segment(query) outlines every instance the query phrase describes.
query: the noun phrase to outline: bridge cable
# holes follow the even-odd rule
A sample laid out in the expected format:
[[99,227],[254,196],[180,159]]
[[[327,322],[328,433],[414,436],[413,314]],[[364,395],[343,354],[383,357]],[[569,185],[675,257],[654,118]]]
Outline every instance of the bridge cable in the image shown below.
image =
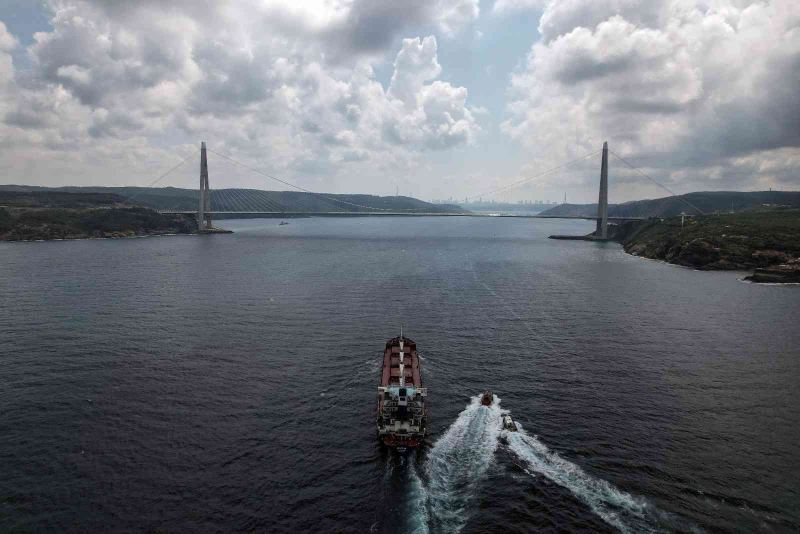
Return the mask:
[[687,200],[681,195],[679,195],[644,172],[640,169],[629,162],[624,158],[614,152],[613,150],[609,149],[609,152],[622,162],[633,170],[651,181],[661,188],[670,193],[671,195],[695,210],[702,215],[706,214],[699,208]]
[[[188,161],[188,158],[182,158],[182,160],[178,163],[152,181],[146,185],[140,188],[141,189],[150,188],[159,182],[174,171],[176,170]],[[129,197],[127,197],[127,201],[130,202],[145,193],[145,191],[140,191]]]
[[343,200],[337,199],[333,197],[307,189],[277,177],[246,164],[238,161],[233,158],[207,147],[208,151],[246,169],[296,189],[313,195],[326,200],[364,209],[375,210],[387,212],[410,211],[419,211],[419,208],[383,208],[363,205]]
[[496,193],[509,189],[526,182],[533,180],[562,169],[580,161],[584,160],[590,157],[595,156],[601,152],[600,150],[596,150],[567,162],[548,169],[535,175],[523,178],[495,189],[487,193],[466,197],[466,201],[484,196],[490,196]]

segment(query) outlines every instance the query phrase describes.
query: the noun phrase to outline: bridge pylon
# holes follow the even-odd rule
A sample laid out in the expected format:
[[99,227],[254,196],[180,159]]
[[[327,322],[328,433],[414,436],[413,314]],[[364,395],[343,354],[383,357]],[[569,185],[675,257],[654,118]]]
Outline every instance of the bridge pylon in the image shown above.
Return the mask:
[[207,232],[212,230],[211,208],[207,158],[206,143],[201,141],[200,177],[199,200],[199,204],[197,216],[198,230],[201,232]]
[[604,142],[602,151],[601,170],[600,185],[598,207],[597,224],[595,233],[595,237],[602,239],[608,239],[608,143]]

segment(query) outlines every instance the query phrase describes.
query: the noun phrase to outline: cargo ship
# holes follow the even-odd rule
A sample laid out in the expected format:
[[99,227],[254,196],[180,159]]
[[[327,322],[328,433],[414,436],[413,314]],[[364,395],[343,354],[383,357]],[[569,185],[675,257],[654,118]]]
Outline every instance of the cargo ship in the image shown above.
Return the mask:
[[379,438],[386,446],[396,448],[400,453],[409,448],[416,448],[421,444],[426,434],[427,413],[425,403],[428,391],[422,385],[420,363],[415,341],[404,337],[401,332],[400,336],[387,340],[385,348],[380,383],[378,391],[377,429]]

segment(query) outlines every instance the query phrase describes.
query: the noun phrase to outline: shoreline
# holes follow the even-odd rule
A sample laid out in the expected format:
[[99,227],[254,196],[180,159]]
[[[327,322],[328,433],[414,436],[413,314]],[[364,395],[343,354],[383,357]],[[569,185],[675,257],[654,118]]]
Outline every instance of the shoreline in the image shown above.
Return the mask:
[[737,276],[737,281],[758,286],[800,286],[800,282],[758,282],[747,278],[753,274],[750,270],[707,269],[700,269],[667,261],[662,259],[643,256],[628,252],[623,249],[621,250],[628,256],[639,259],[657,263],[667,266],[699,273],[733,273],[744,276],[740,277]]
[[744,275],[738,280],[740,281],[758,285],[777,286],[786,285],[795,286],[800,286],[800,281],[765,281],[753,279],[753,277],[758,275],[758,271],[764,268],[740,269],[699,268],[695,266],[681,264],[660,258],[655,258],[641,255],[625,250],[624,244],[620,243],[625,254],[632,257],[651,261],[696,272],[711,273],[724,273],[722,272],[734,273]]
[[62,240],[107,239],[157,236],[173,234],[190,234],[199,233],[196,221],[191,217],[184,215],[164,215],[152,209],[138,206],[108,206],[78,207],[20,206],[0,206],[0,242],[24,241],[29,242]]
[[189,236],[197,236],[202,234],[200,232],[184,233],[176,233],[166,233],[148,234],[125,236],[110,236],[96,237],[88,236],[84,237],[66,238],[38,239],[16,239],[10,240],[4,239],[0,239],[0,244],[5,243],[36,243],[59,242],[67,242],[91,240],[113,240],[132,239],[143,238],[166,237]]
[[644,221],[628,222],[609,229],[612,239],[621,244],[626,253],[633,256],[661,261],[666,263],[699,271],[731,271],[745,274],[744,280],[762,284],[800,284],[800,209],[771,209],[698,216],[685,221],[681,217],[660,219],[652,218]]

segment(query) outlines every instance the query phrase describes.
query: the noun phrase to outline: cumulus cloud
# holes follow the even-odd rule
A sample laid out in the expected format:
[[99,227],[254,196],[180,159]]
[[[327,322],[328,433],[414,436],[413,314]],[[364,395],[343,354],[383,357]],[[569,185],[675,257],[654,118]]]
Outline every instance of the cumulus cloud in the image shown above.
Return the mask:
[[12,58],[10,53],[18,44],[16,39],[8,32],[4,23],[0,20],[0,86],[7,86],[12,80],[14,75]]
[[405,103],[410,108],[415,108],[417,104],[417,97],[425,82],[438,76],[441,72],[441,67],[438,62],[437,55],[437,43],[434,37],[428,37],[422,40],[418,39],[406,39],[394,62],[394,71],[389,89],[389,95]]
[[263,20],[278,21],[278,26],[296,35],[300,30],[306,38],[321,40],[329,53],[334,56],[381,52],[394,44],[397,38],[413,27],[428,26],[449,37],[455,36],[474,21],[479,15],[478,0],[407,0],[400,2],[393,0],[352,0],[290,3],[280,0],[272,0],[266,3],[266,15]]
[[175,80],[185,75],[184,69],[190,64],[192,23],[180,17],[164,18],[149,21],[150,32],[131,31],[112,20],[101,18],[99,11],[83,4],[83,9],[65,8],[57,12],[53,21],[54,32],[35,34],[36,42],[31,49],[31,54],[38,62],[45,81],[62,84],[85,104],[94,105],[104,104],[104,98],[112,97],[121,89],[126,91],[151,88],[166,81]]
[[478,0],[440,0],[437,5],[437,10],[436,21],[441,31],[447,36],[453,36],[459,32],[474,21],[479,17],[479,4]]
[[[548,4],[540,20],[541,39],[533,45],[524,68],[511,77],[509,117],[502,127],[509,136],[541,147],[564,158],[595,148],[606,138],[618,152],[630,156],[668,180],[705,185],[748,168],[753,185],[768,176],[772,185],[799,185],[796,163],[800,140],[800,50],[800,6],[789,0],[749,3],[726,1],[708,3],[682,0],[645,1],[623,0],[567,0]],[[753,163],[761,159],[772,162],[762,169]],[[786,165],[777,162],[786,157]]]
[[[577,28],[594,28],[602,22],[615,15],[619,16],[639,27],[657,27],[664,21],[671,4],[677,4],[683,0],[599,0],[595,2],[584,0],[562,0],[557,2],[548,2],[546,7],[540,19],[538,29],[544,42],[548,42]],[[687,7],[692,4],[686,3]]]
[[[18,148],[17,160],[28,154],[40,161],[56,161],[61,155],[41,156],[48,151],[73,150],[73,157],[95,160],[119,149],[114,159],[130,173],[136,172],[133,155],[161,163],[169,151],[158,148],[164,136],[192,139],[205,138],[241,157],[268,163],[271,169],[293,175],[304,173],[335,176],[355,165],[374,175],[415,165],[422,151],[444,149],[470,142],[480,129],[467,104],[467,90],[436,79],[441,75],[435,36],[395,41],[398,32],[412,24],[429,25],[451,35],[477,16],[476,0],[447,0],[403,3],[349,0],[303,3],[246,1],[235,4],[182,0],[123,3],[106,0],[52,0],[52,29],[34,35],[34,41],[27,51],[32,65],[23,82],[15,78],[10,51],[19,45],[0,22],[0,73],[5,86],[0,94],[0,133]],[[389,53],[399,45],[389,88],[384,88],[373,71],[371,53]]]
[[8,32],[6,27],[4,23],[0,20],[0,51],[5,52],[9,52],[18,45],[16,38]]
[[[537,31],[530,29],[531,49],[521,66],[507,76],[498,65],[475,64],[476,73],[492,69],[494,80],[472,76],[467,65],[504,52],[503,38],[472,39],[480,13],[478,0],[308,0],[241,0],[233,3],[208,0],[48,0],[51,28],[17,40],[0,22],[0,155],[6,164],[7,180],[58,181],[130,182],[129,177],[157,174],[174,163],[174,150],[201,139],[242,159],[318,189],[375,191],[371,183],[443,170],[446,158],[426,154],[486,142],[480,151],[463,151],[451,162],[481,163],[485,169],[469,168],[470,176],[494,177],[497,166],[509,171],[528,160],[538,170],[599,148],[603,140],[650,173],[687,190],[702,188],[797,187],[800,137],[800,4],[792,0],[496,0],[490,9],[500,18],[523,10],[542,10]],[[493,115],[472,104],[476,94],[487,109],[501,109],[500,94],[489,86],[509,82],[505,115]],[[501,120],[500,130],[523,145],[514,149],[499,140],[479,136],[481,122],[493,130]],[[596,180],[595,161],[586,166],[586,184]],[[470,92],[452,79],[471,80]],[[446,46],[449,63],[440,64],[440,53]]]
[[402,103],[402,109],[396,102],[393,108],[396,113],[385,124],[385,136],[398,143],[412,143],[431,149],[441,149],[468,142],[479,130],[472,112],[466,105],[467,91],[464,87],[454,87],[448,83],[437,81],[426,83],[439,75],[442,70],[437,60],[437,43],[433,36],[423,39],[406,39],[394,63],[395,69],[388,92],[388,97]]

